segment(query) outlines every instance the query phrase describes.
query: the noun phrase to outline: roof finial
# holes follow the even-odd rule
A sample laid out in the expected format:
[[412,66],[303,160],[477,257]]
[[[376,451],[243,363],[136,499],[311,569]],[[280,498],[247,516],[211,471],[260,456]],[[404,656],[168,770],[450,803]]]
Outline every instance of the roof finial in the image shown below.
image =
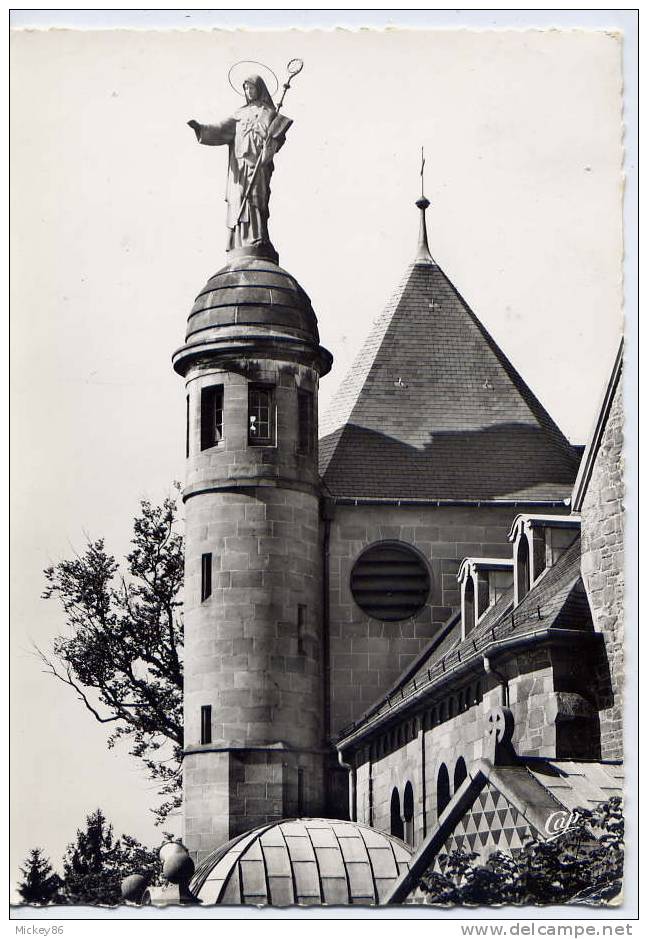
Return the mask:
[[424,190],[424,169],[425,165],[424,148],[425,147],[421,146],[421,168],[420,172],[421,180],[421,199],[425,199]]
[[430,204],[424,193],[424,171],[425,163],[424,148],[421,146],[421,167],[420,171],[421,181],[421,197],[415,202],[421,213],[417,253],[415,259],[415,263],[419,263],[434,264],[435,263],[430,253],[428,244],[425,213]]

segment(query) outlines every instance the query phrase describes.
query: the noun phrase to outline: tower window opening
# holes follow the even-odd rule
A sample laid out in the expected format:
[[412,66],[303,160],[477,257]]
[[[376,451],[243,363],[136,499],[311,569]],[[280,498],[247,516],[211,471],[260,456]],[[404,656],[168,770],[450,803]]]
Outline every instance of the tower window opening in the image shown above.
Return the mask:
[[223,385],[217,385],[201,389],[201,451],[218,445],[222,439],[223,433]]
[[205,705],[201,707],[201,744],[211,744],[212,740],[212,710],[211,705]]
[[201,600],[203,602],[211,596],[212,590],[212,553],[203,553],[201,561]]
[[274,445],[274,412],[273,389],[266,387],[250,386],[248,394],[248,442],[252,445]]
[[313,396],[311,392],[307,391],[298,391],[298,434],[297,449],[300,454],[311,454],[313,445]]
[[297,633],[298,653],[302,655],[305,651],[304,638],[304,634],[306,626],[306,621],[307,607],[303,604],[298,604],[297,611]]

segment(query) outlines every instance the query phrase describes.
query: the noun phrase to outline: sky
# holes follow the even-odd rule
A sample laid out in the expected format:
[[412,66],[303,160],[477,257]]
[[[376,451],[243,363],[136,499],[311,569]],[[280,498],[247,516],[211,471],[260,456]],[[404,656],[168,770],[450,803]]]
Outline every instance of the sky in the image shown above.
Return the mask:
[[31,644],[46,646],[65,625],[55,602],[42,600],[43,568],[82,549],[86,539],[102,536],[118,557],[126,552],[139,499],[161,500],[184,474],[184,390],[169,361],[180,344],[193,298],[224,261],[226,150],[198,146],[186,120],[222,120],[242,103],[226,81],[229,67],[240,60],[264,61],[283,81],[287,60],[299,55],[306,64],[287,95],[283,111],[295,121],[274,167],[270,230],[281,261],[311,296],[323,343],[336,357],[333,372],[321,382],[320,407],[323,411],[416,249],[420,148],[425,146],[429,237],[432,254],[570,439],[585,444],[614,358],[622,327],[621,216],[622,167],[620,38],[608,32],[563,31],[205,32],[57,31],[15,33],[12,38],[12,603],[12,871],[37,844],[57,863],[87,814],[100,805],[119,833],[125,831],[154,846],[161,839],[149,811],[156,789],[123,750],[106,750],[106,733],[64,687],[42,673]]

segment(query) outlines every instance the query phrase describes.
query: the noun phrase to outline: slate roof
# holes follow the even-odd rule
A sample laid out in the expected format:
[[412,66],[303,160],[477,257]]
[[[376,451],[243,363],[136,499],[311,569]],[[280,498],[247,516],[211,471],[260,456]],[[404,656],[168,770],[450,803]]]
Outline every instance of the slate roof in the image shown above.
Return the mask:
[[321,423],[320,472],[331,496],[343,498],[477,500],[561,501],[570,495],[578,467],[578,455],[435,261],[418,258],[408,267],[405,276],[379,318]]
[[352,904],[375,905],[383,900],[399,876],[408,869],[412,852],[403,842],[392,836],[355,822],[318,818],[301,818],[284,820],[257,828],[223,845],[205,859],[196,870],[189,889],[204,905],[215,904],[284,906],[293,905]]
[[342,729],[339,739],[343,740],[383,722],[396,712],[425,697],[433,695],[436,685],[444,684],[473,660],[480,663],[490,645],[550,629],[576,630],[593,633],[591,613],[580,571],[580,536],[552,566],[546,569],[523,600],[513,610],[513,588],[505,591],[496,603],[488,609],[474,630],[462,641],[460,618],[455,615],[424,649],[417,659],[415,670],[410,666],[384,695],[356,721]]

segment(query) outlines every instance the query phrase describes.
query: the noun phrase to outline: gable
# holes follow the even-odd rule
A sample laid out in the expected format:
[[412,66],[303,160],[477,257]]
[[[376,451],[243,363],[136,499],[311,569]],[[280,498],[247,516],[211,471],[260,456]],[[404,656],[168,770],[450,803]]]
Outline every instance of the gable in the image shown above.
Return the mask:
[[443,872],[447,862],[447,855],[454,851],[460,850],[470,853],[478,853],[480,862],[485,862],[492,853],[498,850],[510,853],[520,849],[533,832],[529,822],[504,795],[504,794],[491,783],[487,783],[477,796],[472,806],[459,821],[454,830],[446,840],[435,860],[433,870]]

